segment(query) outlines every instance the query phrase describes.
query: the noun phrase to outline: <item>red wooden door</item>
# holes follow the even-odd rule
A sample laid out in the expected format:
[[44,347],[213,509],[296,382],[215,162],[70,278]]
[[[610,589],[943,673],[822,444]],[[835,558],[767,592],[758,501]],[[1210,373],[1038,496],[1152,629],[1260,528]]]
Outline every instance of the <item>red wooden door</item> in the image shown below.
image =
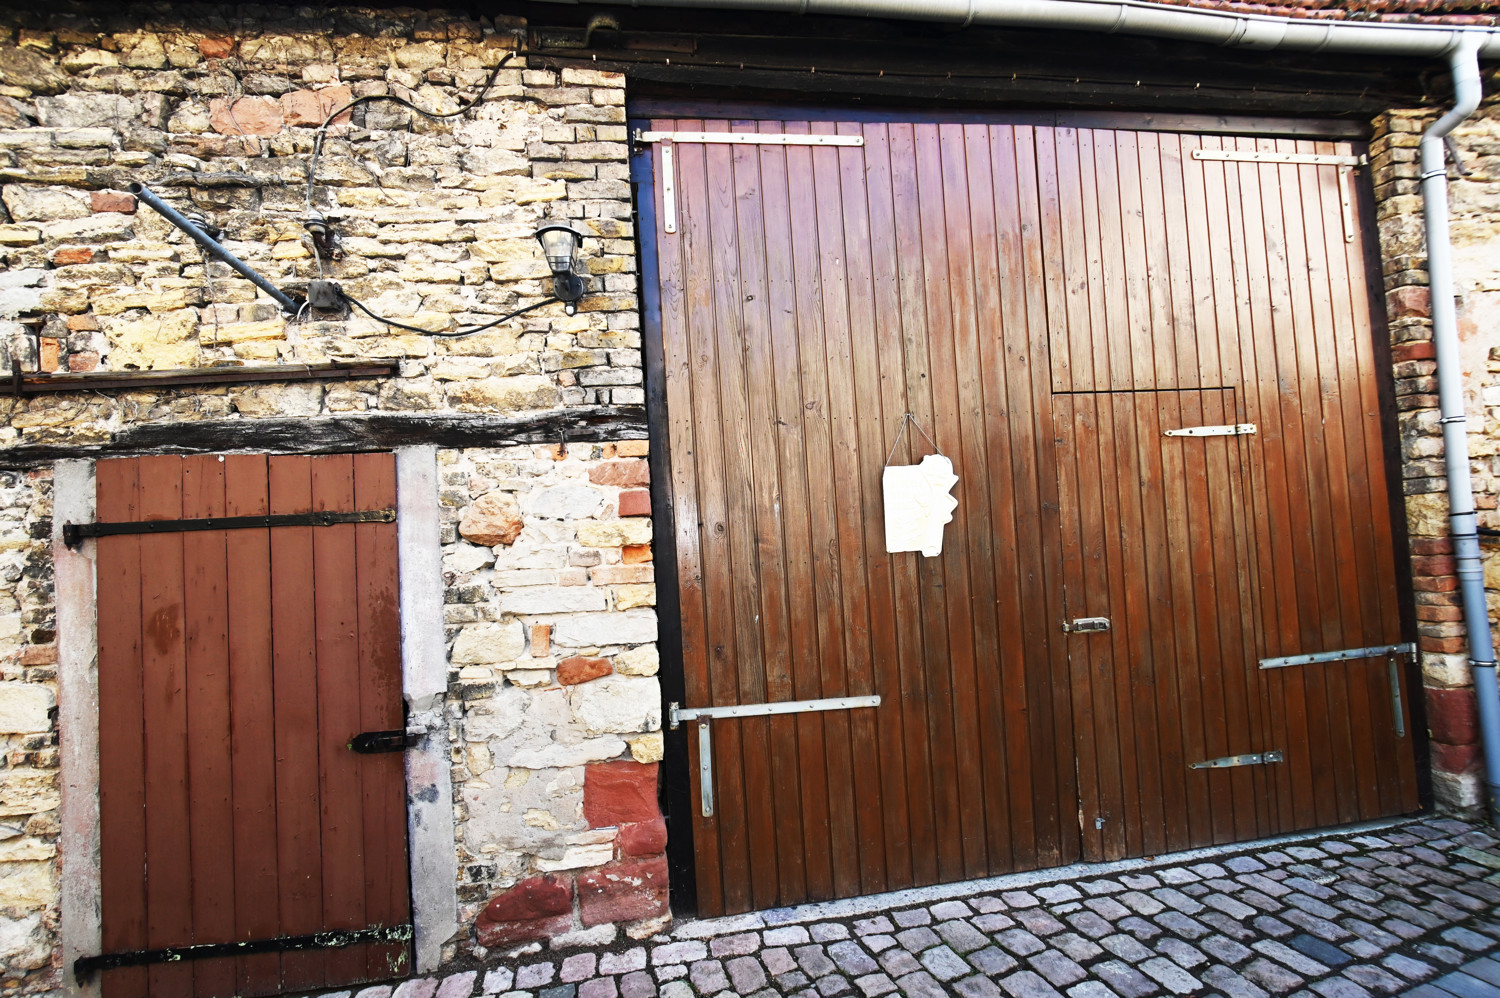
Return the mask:
[[[410,924],[402,755],[358,755],[346,747],[353,734],[402,727],[396,528],[392,522],[101,536],[98,546],[102,919],[104,954],[304,935],[332,930]],[[396,500],[393,456],[275,457],[233,455],[105,460],[97,465],[97,518],[112,522],[394,508]],[[332,949],[182,961],[106,970],[103,978],[106,998],[266,995],[397,976],[409,968],[406,944],[386,943]]]

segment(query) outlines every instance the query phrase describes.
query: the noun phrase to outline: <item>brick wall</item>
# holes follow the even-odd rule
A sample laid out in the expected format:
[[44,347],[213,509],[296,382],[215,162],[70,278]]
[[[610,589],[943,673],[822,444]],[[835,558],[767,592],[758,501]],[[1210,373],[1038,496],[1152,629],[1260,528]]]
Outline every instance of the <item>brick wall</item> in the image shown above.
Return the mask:
[[[1420,134],[1436,116],[1429,112],[1399,111],[1378,118],[1371,149],[1391,339],[1419,642],[1432,751],[1434,792],[1441,807],[1471,810],[1482,802],[1476,709],[1448,520],[1448,510],[1418,177],[1417,151]],[[1481,526],[1500,527],[1500,340],[1494,331],[1500,327],[1500,187],[1500,106],[1490,104],[1455,133],[1468,177],[1450,168],[1455,275],[1472,472]],[[1500,548],[1492,543],[1483,545],[1491,622],[1500,621]]]

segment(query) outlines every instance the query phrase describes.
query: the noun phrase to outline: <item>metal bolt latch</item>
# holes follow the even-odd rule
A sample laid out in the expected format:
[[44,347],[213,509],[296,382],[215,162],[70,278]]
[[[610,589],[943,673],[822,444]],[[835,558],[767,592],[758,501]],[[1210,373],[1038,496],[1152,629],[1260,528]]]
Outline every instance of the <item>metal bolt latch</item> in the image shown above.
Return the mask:
[[1109,631],[1111,624],[1110,618],[1102,617],[1086,617],[1062,622],[1062,630],[1066,633],[1096,633]]

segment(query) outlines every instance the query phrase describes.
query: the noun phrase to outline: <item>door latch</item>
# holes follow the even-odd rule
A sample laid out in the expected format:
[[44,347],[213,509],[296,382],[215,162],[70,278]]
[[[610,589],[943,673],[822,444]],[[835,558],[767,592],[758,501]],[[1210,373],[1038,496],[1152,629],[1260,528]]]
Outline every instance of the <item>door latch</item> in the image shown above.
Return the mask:
[[1100,617],[1086,617],[1062,622],[1062,630],[1066,633],[1096,633],[1110,631],[1111,623],[1110,618]]
[[362,754],[374,754],[398,752],[410,747],[427,734],[424,728],[407,728],[401,729],[363,732],[356,735],[350,740],[347,747],[354,752]]

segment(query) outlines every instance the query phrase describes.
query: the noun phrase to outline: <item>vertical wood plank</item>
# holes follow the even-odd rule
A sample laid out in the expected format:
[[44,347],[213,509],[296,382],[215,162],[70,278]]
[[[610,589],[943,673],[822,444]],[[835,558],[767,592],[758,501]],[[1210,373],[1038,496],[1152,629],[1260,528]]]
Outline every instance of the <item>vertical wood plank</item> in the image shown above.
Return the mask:
[[[230,729],[233,781],[233,833],[235,938],[243,941],[281,936],[276,803],[276,750],[273,685],[270,530],[246,529],[225,532],[226,559],[235,569],[227,575],[228,655],[230,682]],[[268,459],[259,455],[227,455],[224,462],[225,516],[263,515],[269,511]],[[271,994],[281,991],[281,955],[270,953],[238,960],[240,994]]]
[[[314,528],[297,526],[272,529],[270,539],[274,713],[276,767],[278,883],[282,933],[292,936],[320,931],[324,913],[323,902],[320,783],[318,766],[307,764],[320,753],[313,539]],[[268,466],[270,512],[274,514],[311,511],[311,457],[270,457]],[[284,985],[292,990],[322,987],[326,981],[324,955],[318,951],[283,954]]]
[[[182,537],[185,604],[185,673],[187,680],[188,768],[193,940],[198,943],[229,942],[235,939],[235,911],[231,901],[235,895],[233,847],[233,792],[227,590],[228,586],[227,531],[185,533]],[[214,455],[181,458],[183,517],[217,517],[225,515],[224,463]],[[192,965],[195,998],[238,994],[235,959],[197,961]]]
[[[109,637],[99,643],[101,915],[102,945],[105,952],[137,950],[147,946],[145,863],[146,852],[144,723],[140,537],[127,535],[97,540],[97,590],[99,635]],[[140,517],[138,459],[101,460],[96,466],[97,515],[101,521],[134,521]],[[147,971],[144,967],[113,970],[101,976],[104,998],[142,998],[147,992]]]

